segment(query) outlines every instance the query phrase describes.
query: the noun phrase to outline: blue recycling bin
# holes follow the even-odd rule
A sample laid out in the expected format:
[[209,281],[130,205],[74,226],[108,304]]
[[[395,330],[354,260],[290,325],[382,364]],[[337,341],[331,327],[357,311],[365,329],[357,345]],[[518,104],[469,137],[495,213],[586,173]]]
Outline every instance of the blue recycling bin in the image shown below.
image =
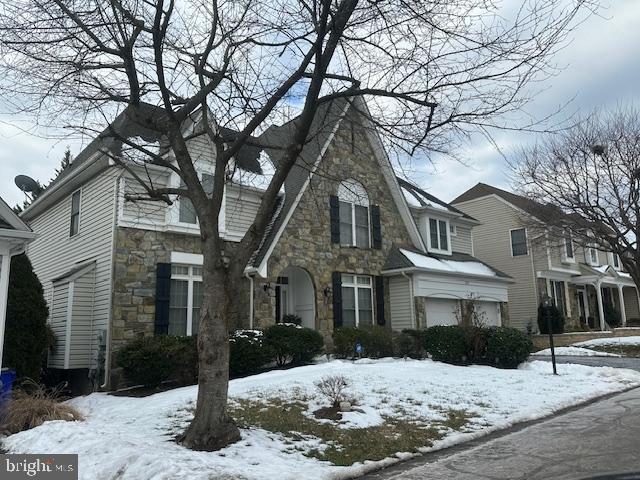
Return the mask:
[[0,375],[0,405],[4,404],[6,401],[10,400],[11,396],[12,387],[16,379],[16,371],[6,368],[2,368]]

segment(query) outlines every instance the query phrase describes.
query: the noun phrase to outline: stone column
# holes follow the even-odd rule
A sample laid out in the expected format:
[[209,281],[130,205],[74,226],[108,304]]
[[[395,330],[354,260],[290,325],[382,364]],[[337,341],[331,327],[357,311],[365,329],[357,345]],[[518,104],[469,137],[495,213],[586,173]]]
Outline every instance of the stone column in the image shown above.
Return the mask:
[[626,312],[624,300],[623,289],[623,285],[619,284],[617,286],[618,289],[620,308],[622,323],[622,327],[626,326],[627,322]]
[[595,289],[596,289],[597,303],[601,329],[603,332],[605,329],[605,322],[603,304],[602,294],[601,287],[601,281],[597,281],[594,285]]

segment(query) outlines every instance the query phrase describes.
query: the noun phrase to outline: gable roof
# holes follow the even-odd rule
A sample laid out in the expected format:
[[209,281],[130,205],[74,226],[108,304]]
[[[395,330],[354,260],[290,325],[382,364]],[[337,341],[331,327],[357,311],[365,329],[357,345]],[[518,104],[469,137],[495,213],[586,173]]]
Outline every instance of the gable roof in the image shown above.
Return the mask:
[[0,197],[0,229],[8,230],[12,230],[26,232],[32,232],[29,226],[20,218],[15,213],[4,200]]
[[467,214],[427,192],[416,185],[404,179],[397,177],[398,182],[403,191],[405,197],[410,206],[417,207],[430,207],[439,209],[440,208],[460,215],[464,218],[475,221],[478,221]]

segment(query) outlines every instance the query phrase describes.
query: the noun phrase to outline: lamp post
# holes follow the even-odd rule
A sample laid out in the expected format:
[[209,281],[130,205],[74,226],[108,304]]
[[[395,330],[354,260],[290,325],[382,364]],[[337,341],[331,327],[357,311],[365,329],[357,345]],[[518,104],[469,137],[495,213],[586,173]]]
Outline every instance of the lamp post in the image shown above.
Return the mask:
[[542,299],[543,315],[546,322],[549,337],[549,341],[551,352],[553,371],[554,375],[557,375],[555,352],[553,336],[552,315],[552,310],[553,304],[551,299],[546,293]]

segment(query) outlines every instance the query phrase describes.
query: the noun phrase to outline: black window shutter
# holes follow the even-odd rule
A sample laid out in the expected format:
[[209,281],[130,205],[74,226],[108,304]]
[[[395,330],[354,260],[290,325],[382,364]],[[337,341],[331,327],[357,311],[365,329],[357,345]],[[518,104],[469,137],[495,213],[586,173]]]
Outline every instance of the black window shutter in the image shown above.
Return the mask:
[[340,244],[340,219],[339,204],[339,200],[337,196],[330,196],[330,218],[331,238],[331,242],[335,244]]
[[170,291],[171,279],[171,263],[158,263],[156,266],[156,286],[155,309],[155,334],[158,335],[168,334],[169,318]]
[[333,308],[334,329],[342,326],[342,293],[341,272],[333,272],[332,275]]
[[384,285],[384,277],[380,276],[376,276],[375,279],[376,310],[376,319],[378,325],[385,325],[385,318]]
[[382,247],[381,227],[380,218],[380,207],[377,205],[371,205],[370,208],[371,223],[372,231],[372,238],[373,248],[378,249]]

